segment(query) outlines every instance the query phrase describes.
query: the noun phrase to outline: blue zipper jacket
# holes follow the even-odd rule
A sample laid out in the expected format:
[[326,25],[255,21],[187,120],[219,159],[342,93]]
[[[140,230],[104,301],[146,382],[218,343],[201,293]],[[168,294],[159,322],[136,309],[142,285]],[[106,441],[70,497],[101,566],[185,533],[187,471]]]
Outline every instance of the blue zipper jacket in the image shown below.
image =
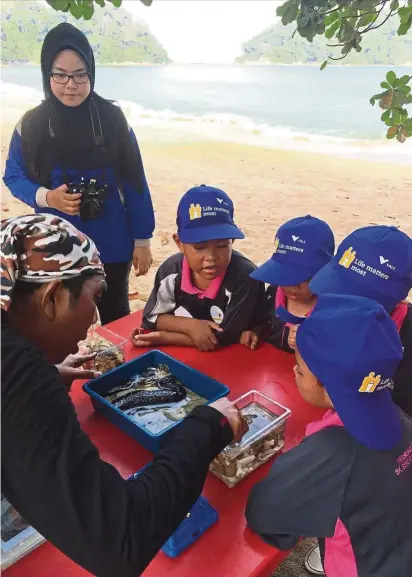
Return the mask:
[[[143,192],[138,191],[133,187],[125,182],[120,183],[123,191],[118,191],[118,186],[113,169],[109,168],[105,171],[106,180],[109,186],[109,193],[106,199],[100,215],[96,220],[82,221],[80,216],[71,216],[38,204],[40,196],[37,192],[43,187],[26,176],[24,158],[23,159],[20,122],[13,132],[3,180],[12,195],[31,207],[37,212],[55,214],[64,218],[94,241],[99,251],[102,262],[107,263],[126,262],[131,260],[135,241],[137,246],[143,246],[149,243],[149,239],[152,237],[155,225],[154,212],[149,189],[145,177]],[[102,183],[103,179],[102,169],[81,171],[67,169],[66,172],[71,182],[79,183],[82,176],[86,181],[90,178],[96,178],[98,183]],[[50,174],[50,189],[54,189],[65,183],[61,167],[55,167]],[[134,146],[138,148],[137,140],[131,127],[130,134]]]

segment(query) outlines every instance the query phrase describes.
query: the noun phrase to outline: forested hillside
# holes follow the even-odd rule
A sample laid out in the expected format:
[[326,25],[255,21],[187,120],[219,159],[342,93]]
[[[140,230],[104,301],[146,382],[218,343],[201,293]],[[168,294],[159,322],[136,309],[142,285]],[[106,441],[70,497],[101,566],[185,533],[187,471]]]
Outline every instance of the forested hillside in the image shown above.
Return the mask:
[[[295,25],[284,26],[278,23],[265,30],[243,44],[243,54],[236,59],[236,63],[252,63],[285,64],[322,62],[326,60],[329,54],[333,54],[333,49],[326,45],[328,41],[322,37],[318,37],[311,43],[297,34],[292,37],[295,29]],[[412,61],[412,35],[396,36],[397,23],[390,19],[385,25],[378,29],[372,34],[365,35],[362,41],[363,50],[359,53],[350,53],[344,62],[348,64],[386,64],[399,65]],[[340,55],[340,48],[336,48],[337,55]]]
[[93,19],[89,21],[76,20],[69,14],[55,11],[47,6],[33,1],[24,0],[20,1],[1,1],[1,60],[3,64],[35,62],[39,64],[41,45],[43,40],[48,31],[59,23],[66,21],[72,23],[83,31],[87,36],[93,48],[97,62],[103,64],[126,63],[124,62],[165,64],[170,61],[166,51],[152,34],[146,24],[133,20],[132,15],[123,8],[115,8],[109,4],[105,8],[96,7]]

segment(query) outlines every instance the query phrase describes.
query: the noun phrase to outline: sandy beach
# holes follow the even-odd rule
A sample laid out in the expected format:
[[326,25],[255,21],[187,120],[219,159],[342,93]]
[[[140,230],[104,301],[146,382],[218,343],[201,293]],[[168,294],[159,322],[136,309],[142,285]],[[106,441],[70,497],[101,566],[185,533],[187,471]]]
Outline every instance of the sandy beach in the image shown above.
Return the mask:
[[[258,265],[271,255],[275,231],[280,224],[293,217],[309,214],[325,219],[333,229],[338,242],[355,228],[372,224],[394,225],[412,236],[412,170],[406,166],[373,163],[324,155],[290,151],[209,140],[182,132],[146,127],[134,126],[140,145],[156,212],[156,228],[152,245],[154,264],[147,276],[138,278],[131,274],[130,291],[132,310],[140,309],[150,293],[157,267],[176,250],[172,236],[175,231],[176,206],[181,195],[191,186],[204,183],[223,188],[234,200],[236,221],[246,235],[246,239],[236,243],[236,247]],[[7,188],[1,183],[2,218],[28,213],[32,210],[12,197]],[[17,109],[13,109],[1,125],[2,172],[4,165]]]

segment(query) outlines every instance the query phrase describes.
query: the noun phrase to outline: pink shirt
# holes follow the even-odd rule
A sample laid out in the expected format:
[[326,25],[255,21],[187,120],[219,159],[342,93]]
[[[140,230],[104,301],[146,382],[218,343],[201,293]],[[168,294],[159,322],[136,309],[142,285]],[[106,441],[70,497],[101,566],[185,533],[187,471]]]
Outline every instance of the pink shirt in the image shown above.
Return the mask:
[[201,299],[208,298],[212,300],[217,298],[218,293],[226,273],[226,270],[219,276],[211,281],[208,287],[204,290],[199,289],[193,284],[192,279],[191,270],[189,266],[186,258],[183,258],[182,268],[182,272],[181,289],[185,292],[189,294],[196,294],[200,300]]
[[[279,307],[281,306],[287,309],[287,299],[286,295],[284,291],[281,287],[278,287],[276,292],[275,303],[275,310]],[[315,303],[310,310],[306,313],[305,317],[309,317],[312,313],[316,305],[316,301]],[[286,323],[285,326],[289,326],[287,327],[294,326],[290,323]]]
[[[358,577],[356,562],[350,538],[345,526],[339,518],[336,523],[335,530],[333,537],[325,539],[325,552],[324,567],[327,577]],[[313,434],[325,428],[335,426],[344,426],[337,412],[333,410],[328,410],[321,420],[309,424],[306,429],[306,436]]]

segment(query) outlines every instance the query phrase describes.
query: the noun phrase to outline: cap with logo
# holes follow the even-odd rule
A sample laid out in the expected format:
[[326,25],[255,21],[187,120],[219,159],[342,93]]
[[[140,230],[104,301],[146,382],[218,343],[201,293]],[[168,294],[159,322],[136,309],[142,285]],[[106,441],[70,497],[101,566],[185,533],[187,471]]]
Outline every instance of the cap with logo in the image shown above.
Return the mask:
[[403,356],[402,346],[397,328],[382,306],[375,301],[362,297],[343,295],[321,295],[318,300],[312,315],[304,318],[296,317],[281,307],[277,309],[277,314],[285,321],[300,325],[296,334],[296,347],[309,369],[325,387],[333,404],[345,427],[359,442],[373,449],[389,450],[401,440],[402,430],[400,413],[393,401],[389,390],[394,387],[392,379]]
[[300,284],[312,278],[333,257],[335,246],[333,233],[327,223],[315,217],[309,216],[295,218],[282,225],[277,232],[275,239],[275,248],[271,259],[255,270],[250,276],[255,279],[274,285],[283,286],[291,286]]
[[395,227],[383,226],[372,226],[354,230],[340,245],[334,258],[312,279],[310,287],[313,292],[318,295],[325,293],[358,295],[373,299],[382,304],[388,312],[392,312],[398,303],[406,298],[412,287],[412,239],[407,235]]
[[223,190],[202,184],[187,191],[180,201],[178,206],[177,215],[177,230],[179,238],[184,243],[195,243],[223,239],[243,239],[244,235],[235,224],[233,219],[234,215],[234,208],[233,203],[229,197]]

